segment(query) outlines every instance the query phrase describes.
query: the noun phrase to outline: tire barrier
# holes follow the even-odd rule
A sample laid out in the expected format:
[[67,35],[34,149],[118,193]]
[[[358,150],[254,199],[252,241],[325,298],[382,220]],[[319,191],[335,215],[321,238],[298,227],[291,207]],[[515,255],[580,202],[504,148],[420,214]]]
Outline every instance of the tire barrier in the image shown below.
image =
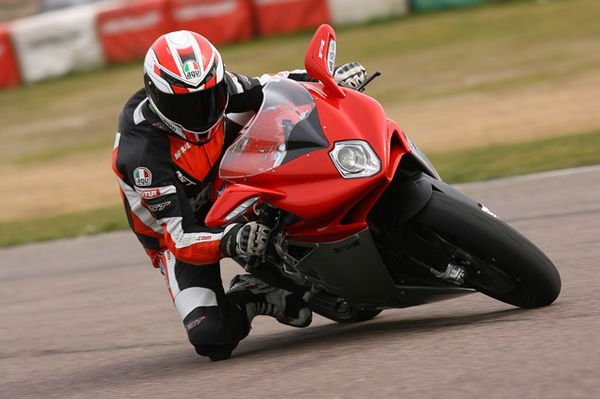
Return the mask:
[[96,33],[95,18],[96,10],[94,6],[81,6],[37,15],[16,21],[11,27],[11,33],[19,63],[22,77],[24,82],[34,82],[48,78],[61,76],[73,71],[100,67],[103,63],[103,53]]
[[250,39],[254,33],[250,0],[171,0],[170,14],[174,24],[174,30],[188,30],[200,33],[216,45],[227,43],[244,41]]
[[329,12],[329,8],[326,0],[252,0],[256,25],[258,34],[262,36],[268,36],[277,33],[289,33],[307,29],[317,27],[321,24],[330,22]]
[[[488,0],[256,0],[255,0],[107,0],[27,17],[10,24],[0,25],[0,88],[18,85],[23,82],[33,82],[83,69],[93,68],[103,65],[142,59],[148,48],[159,35],[170,31],[184,29],[199,32],[217,45],[247,40],[256,35],[267,36],[279,33],[289,33],[314,28],[325,22],[337,25],[366,22],[371,20],[404,15],[411,10],[419,12],[483,3]],[[69,2],[92,2],[97,0],[63,0]]]
[[105,61],[110,64],[135,60],[143,58],[147,50],[157,37],[172,30],[173,26],[170,16],[169,9],[170,4],[168,0],[143,0],[122,4],[118,4],[99,11],[96,17],[96,23],[104,55]]
[[19,67],[13,46],[10,34],[9,27],[5,25],[0,25],[0,88],[7,87],[18,86],[21,82]]

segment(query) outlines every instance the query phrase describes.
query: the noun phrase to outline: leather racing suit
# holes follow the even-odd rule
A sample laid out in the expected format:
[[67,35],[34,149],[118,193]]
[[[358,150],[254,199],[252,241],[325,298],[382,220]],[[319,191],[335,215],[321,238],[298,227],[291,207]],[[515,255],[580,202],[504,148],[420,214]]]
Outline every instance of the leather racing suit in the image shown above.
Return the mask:
[[[139,90],[127,102],[119,118],[119,127],[113,151],[113,169],[117,177],[129,224],[154,265],[165,275],[169,292],[186,328],[190,340],[199,354],[208,355],[220,348],[232,349],[249,333],[249,324],[239,306],[226,296],[223,290],[218,262],[224,256],[219,247],[224,229],[211,229],[202,224],[211,204],[211,185],[223,152],[262,103],[262,88],[271,76],[265,75],[259,78],[250,78],[239,74],[226,72],[225,77],[229,93],[229,101],[225,114],[225,128],[209,141],[201,145],[188,142],[169,130],[152,110],[144,90]],[[299,70],[277,74],[295,80],[306,81],[310,80],[305,72]]]

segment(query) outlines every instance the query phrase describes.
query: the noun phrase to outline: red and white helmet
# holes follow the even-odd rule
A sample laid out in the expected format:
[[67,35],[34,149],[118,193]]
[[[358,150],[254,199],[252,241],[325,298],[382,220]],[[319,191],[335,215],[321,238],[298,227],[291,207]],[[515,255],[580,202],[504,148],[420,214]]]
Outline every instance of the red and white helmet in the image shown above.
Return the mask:
[[146,54],[144,65],[144,78],[146,90],[149,100],[160,118],[167,127],[186,140],[196,143],[202,143],[211,139],[224,125],[224,113],[229,98],[224,73],[224,66],[221,55],[209,41],[198,33],[183,30],[169,33],[161,36],[155,41]]

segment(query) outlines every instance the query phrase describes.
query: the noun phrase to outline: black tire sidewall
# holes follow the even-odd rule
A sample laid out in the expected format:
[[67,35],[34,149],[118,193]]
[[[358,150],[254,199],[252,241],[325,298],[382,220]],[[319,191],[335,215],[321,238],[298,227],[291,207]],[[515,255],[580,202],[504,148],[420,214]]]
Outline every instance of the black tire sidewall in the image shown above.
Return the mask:
[[512,305],[523,307],[535,307],[549,305],[557,298],[561,288],[561,280],[557,270],[549,258],[538,248],[525,237],[510,226],[479,208],[457,200],[438,191],[434,191],[429,203],[412,221],[439,234],[450,243],[487,261],[495,258],[495,266],[518,279],[529,294],[529,299],[508,295],[497,295],[487,292],[485,294]]

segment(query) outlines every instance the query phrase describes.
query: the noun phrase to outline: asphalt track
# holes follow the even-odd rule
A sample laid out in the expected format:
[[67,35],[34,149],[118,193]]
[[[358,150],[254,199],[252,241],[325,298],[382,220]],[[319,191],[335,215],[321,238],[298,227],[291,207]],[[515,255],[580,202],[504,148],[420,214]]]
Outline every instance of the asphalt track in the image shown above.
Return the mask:
[[[370,322],[341,326],[319,317],[306,329],[292,329],[267,318],[257,318],[250,336],[242,342],[231,360],[213,363],[196,355],[186,341],[184,331],[168,298],[161,275],[149,266],[142,251],[129,233],[118,233],[0,250],[0,398],[134,398],[325,397],[492,398],[600,398],[600,304],[598,287],[600,278],[600,166],[581,169],[464,185],[460,188],[479,200],[538,244],[556,262],[563,279],[563,293],[551,307],[524,311],[477,294],[431,305],[401,310],[389,310]],[[240,270],[226,262],[222,271],[226,280]]]

